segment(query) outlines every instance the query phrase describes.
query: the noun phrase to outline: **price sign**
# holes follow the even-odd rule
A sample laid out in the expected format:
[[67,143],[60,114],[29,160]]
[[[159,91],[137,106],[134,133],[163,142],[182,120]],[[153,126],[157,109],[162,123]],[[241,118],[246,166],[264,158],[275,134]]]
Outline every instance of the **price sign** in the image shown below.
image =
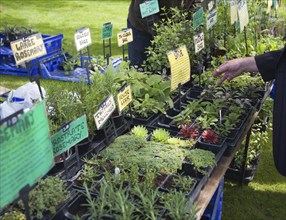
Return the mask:
[[204,44],[204,33],[203,32],[196,35],[194,35],[195,52],[196,53],[200,52],[203,48],[204,50],[205,45]]
[[35,34],[23,39],[21,39],[11,42],[11,47],[17,65],[21,64],[28,61],[35,59],[35,58],[43,56],[47,54],[45,46],[43,41],[42,36],[39,32],[38,34]]
[[88,133],[86,116],[85,115],[66,125],[58,132],[52,136],[51,137],[51,141],[53,145],[53,150],[54,156],[57,156],[69,149],[76,144],[82,140],[88,137]]
[[132,100],[132,96],[131,87],[130,85],[124,85],[123,87],[119,89],[119,93],[117,95],[118,104],[119,112],[121,112],[124,108],[130,104]]
[[53,157],[52,146],[49,135],[49,131],[48,120],[46,115],[44,102],[41,102],[40,104],[19,117],[16,116],[11,119],[14,123],[3,123],[0,127],[0,141],[1,145],[0,150],[0,208],[1,208],[10,203],[17,198],[20,190],[28,184],[32,186],[42,177],[48,172],[53,165]]
[[92,42],[91,40],[91,36],[89,28],[83,27],[85,28],[82,28],[76,31],[74,37],[76,47],[77,51],[79,51],[87,47],[88,46],[90,46]]
[[150,16],[159,12],[159,5],[158,0],[149,0],[141,4],[140,5],[140,10],[142,18],[144,18]]
[[246,0],[240,0],[238,3],[238,12],[240,24],[240,31],[242,32],[249,22],[249,18],[247,5]]
[[190,61],[186,46],[182,46],[174,50],[168,52],[167,54],[170,65],[171,71],[171,90],[175,90],[181,82],[182,85],[190,80]]
[[203,8],[200,8],[200,9],[196,11],[193,15],[193,21],[194,29],[196,30],[199,26],[203,24],[204,17],[203,16],[204,12],[203,14]]
[[234,24],[238,19],[238,15],[237,11],[238,13],[238,8],[236,0],[234,0],[230,2],[230,12],[231,20],[231,24]]
[[112,38],[113,34],[113,27],[112,23],[108,22],[108,23],[103,24],[102,29],[102,40],[106,40]]
[[121,47],[121,46],[129,43],[133,41],[133,34],[132,29],[128,28],[130,29],[126,29],[122,31],[117,34],[118,46]]
[[207,16],[207,24],[206,26],[207,30],[208,30],[214,26],[214,25],[217,21],[217,11],[218,10],[214,9],[210,11]]
[[108,97],[100,104],[98,111],[94,114],[94,117],[97,129],[99,130],[105,123],[111,115],[116,108],[115,102],[113,97],[112,95]]

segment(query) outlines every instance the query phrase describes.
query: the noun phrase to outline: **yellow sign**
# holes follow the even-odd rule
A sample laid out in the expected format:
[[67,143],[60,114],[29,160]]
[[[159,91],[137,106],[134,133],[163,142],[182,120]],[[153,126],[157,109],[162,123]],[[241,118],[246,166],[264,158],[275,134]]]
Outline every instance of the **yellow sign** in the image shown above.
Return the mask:
[[131,87],[130,85],[126,86],[117,94],[118,105],[119,111],[120,113],[124,108],[130,104],[132,100],[132,96]]
[[234,24],[238,19],[238,9],[237,2],[234,0],[235,1],[231,1],[230,4],[230,8],[231,20],[231,24]]
[[242,32],[249,22],[249,18],[247,4],[246,0],[240,0],[238,3],[238,12],[240,24],[240,32]]
[[33,35],[32,35],[26,38],[17,40],[12,42],[11,43],[11,48],[13,52],[15,60],[17,65],[21,64],[27,61],[29,61],[47,54],[45,46],[42,37],[40,33],[37,34]]
[[191,70],[189,56],[185,45],[173,50],[168,52],[167,54],[170,65],[171,71],[171,90],[175,90],[178,86],[179,84],[183,84],[189,81],[190,79],[190,68]]
[[133,34],[132,29],[128,28],[130,29],[127,29],[118,33],[117,35],[118,45],[120,48],[123,45],[127,44],[133,41]]

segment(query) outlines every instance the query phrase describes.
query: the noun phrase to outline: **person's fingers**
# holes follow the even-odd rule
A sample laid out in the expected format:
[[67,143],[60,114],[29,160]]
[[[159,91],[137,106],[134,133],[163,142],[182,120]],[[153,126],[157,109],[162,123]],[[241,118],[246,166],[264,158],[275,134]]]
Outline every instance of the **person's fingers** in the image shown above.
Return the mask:
[[228,75],[226,74],[224,75],[217,81],[216,86],[218,86],[222,84],[227,78],[228,80]]
[[228,71],[229,67],[228,68],[227,62],[218,67],[214,73],[213,72],[213,76],[217,77],[218,76],[227,71]]

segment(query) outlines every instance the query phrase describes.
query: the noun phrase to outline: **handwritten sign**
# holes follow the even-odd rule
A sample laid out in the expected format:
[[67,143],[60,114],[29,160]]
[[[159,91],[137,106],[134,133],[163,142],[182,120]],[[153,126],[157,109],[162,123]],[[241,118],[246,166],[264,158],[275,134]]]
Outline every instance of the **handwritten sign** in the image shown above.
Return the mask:
[[108,22],[108,23],[103,24],[102,29],[102,40],[106,40],[112,38],[113,34],[113,27],[112,23]]
[[203,15],[204,15],[203,8],[200,8],[200,9],[196,11],[193,15],[193,24],[195,31],[201,24],[202,26],[204,18]]
[[127,106],[131,103],[132,99],[132,96],[131,87],[129,84],[128,86],[124,85],[123,88],[120,88],[119,93],[117,95],[118,104],[119,112],[120,112]]
[[40,33],[36,34],[35,34],[23,39],[21,39],[11,42],[11,47],[17,65],[21,64],[28,61],[35,59],[35,58],[43,56],[47,54],[45,46],[42,37]]
[[236,0],[234,0],[230,2],[230,10],[231,24],[234,24],[238,19],[238,8]]
[[142,18],[144,18],[150,16],[159,12],[159,5],[158,0],[149,0],[141,4],[140,5],[140,10]]
[[209,12],[207,16],[207,22],[206,26],[207,30],[208,30],[214,26],[217,21],[217,11],[215,8]]
[[116,108],[115,102],[113,97],[112,95],[108,97],[100,104],[98,111],[94,114],[94,117],[97,129],[99,130],[105,123],[111,115]]
[[168,52],[167,54],[170,65],[171,71],[171,90],[175,90],[181,82],[182,85],[190,80],[190,61],[186,46],[182,46],[174,50]]
[[49,136],[49,131],[48,120],[46,115],[44,102],[41,103],[21,116],[12,118],[13,124],[7,123],[2,124],[0,128],[0,141],[1,145],[0,150],[0,208],[1,208],[10,203],[18,197],[21,189],[28,184],[32,186],[42,177],[48,172],[53,165],[53,158],[52,145]]
[[130,29],[126,29],[122,31],[117,34],[118,46],[121,47],[121,46],[129,43],[133,41],[133,34],[132,29],[128,28]]
[[242,32],[249,22],[249,18],[247,5],[246,0],[240,0],[238,3],[238,12],[240,24],[240,32]]
[[74,35],[74,38],[77,51],[79,51],[87,47],[88,46],[90,46],[92,42],[91,40],[91,36],[89,28],[83,27],[85,28],[82,28],[76,31]]
[[51,141],[53,145],[53,150],[54,156],[57,156],[69,149],[76,144],[82,140],[88,137],[88,133],[86,116],[85,115],[66,125],[58,132],[52,136],[51,137]]
[[204,41],[204,33],[203,32],[196,35],[194,35],[195,52],[196,53],[200,52],[203,48],[204,49],[205,46]]

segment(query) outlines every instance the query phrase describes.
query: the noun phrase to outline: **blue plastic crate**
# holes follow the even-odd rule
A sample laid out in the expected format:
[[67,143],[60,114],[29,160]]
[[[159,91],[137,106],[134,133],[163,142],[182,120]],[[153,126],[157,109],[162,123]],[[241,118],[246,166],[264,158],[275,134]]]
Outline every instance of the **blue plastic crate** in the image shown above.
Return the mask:
[[204,220],[221,220],[222,212],[223,194],[224,179],[222,179],[219,185],[210,202],[203,215],[201,219]]

